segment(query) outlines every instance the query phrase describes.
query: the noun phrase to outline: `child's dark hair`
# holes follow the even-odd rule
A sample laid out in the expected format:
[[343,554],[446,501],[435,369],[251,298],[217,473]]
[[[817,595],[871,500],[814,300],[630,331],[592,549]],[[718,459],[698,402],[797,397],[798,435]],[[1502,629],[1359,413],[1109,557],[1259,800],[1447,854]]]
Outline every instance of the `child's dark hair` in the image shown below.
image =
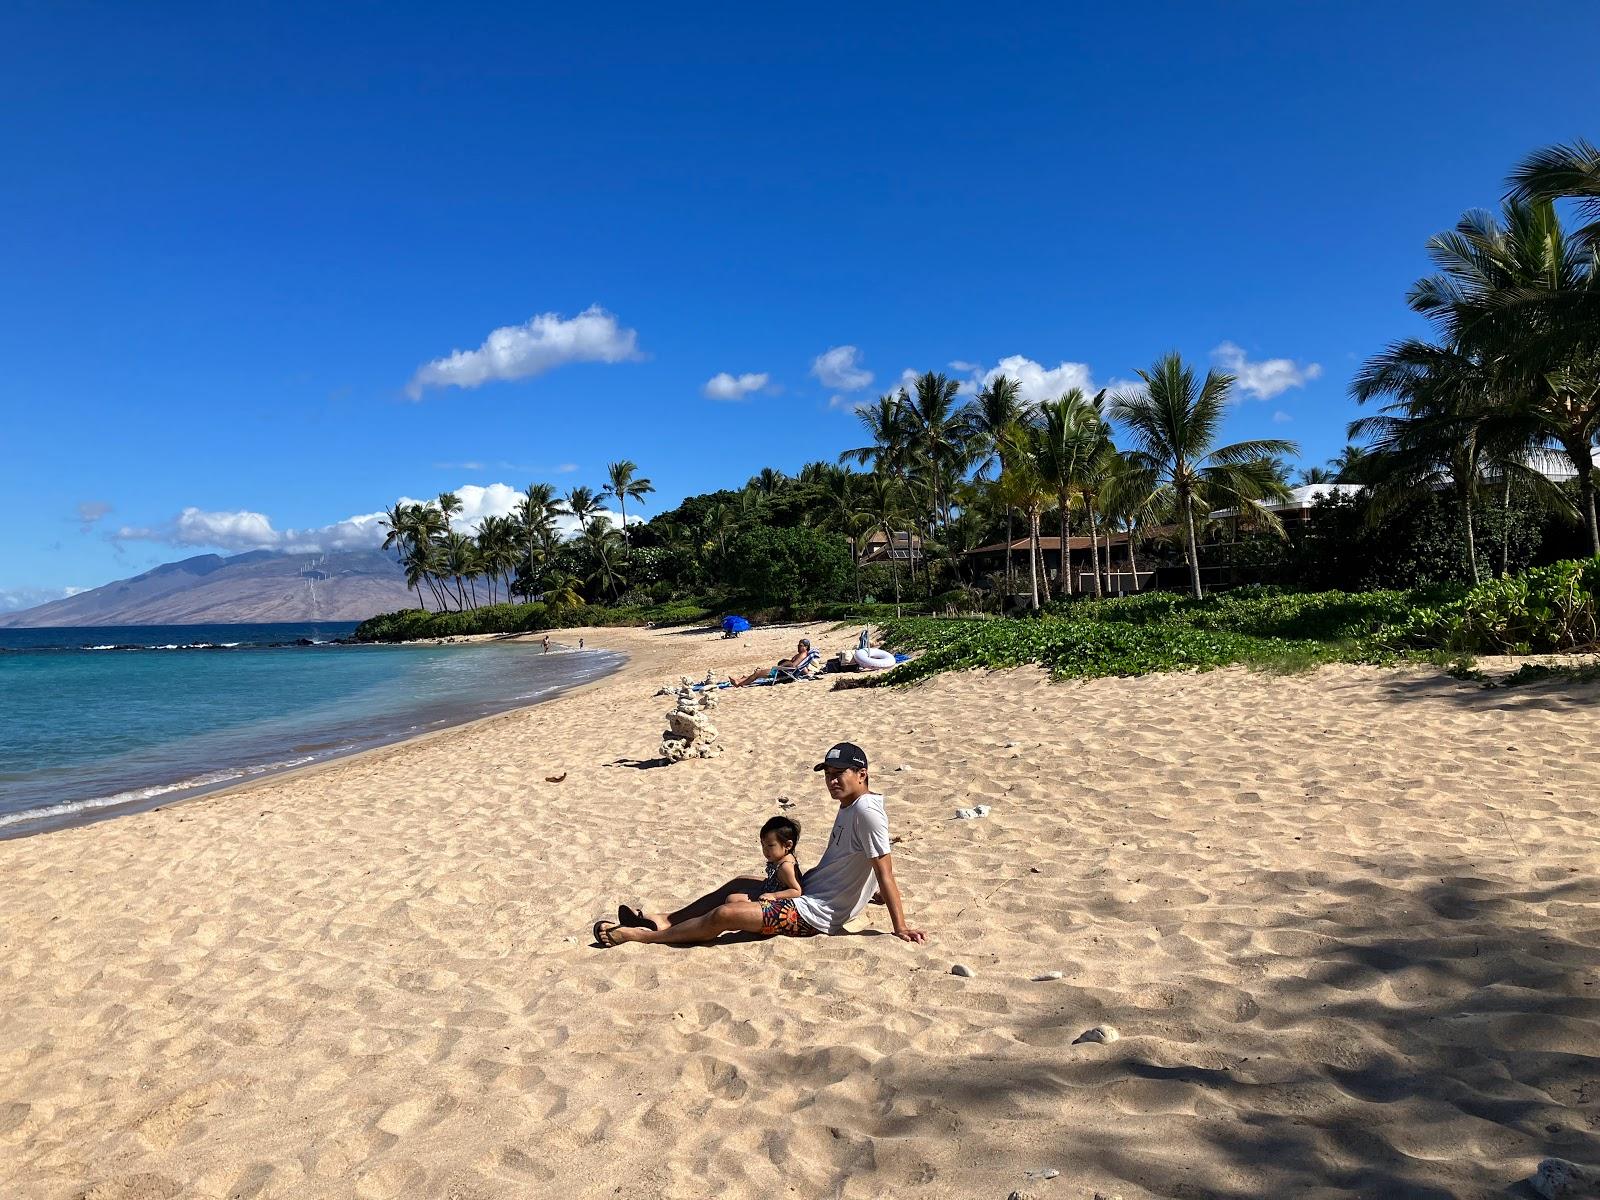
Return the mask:
[[768,833],[776,834],[782,842],[788,844],[791,848],[797,845],[801,830],[798,822],[789,817],[780,815],[768,819],[761,828],[760,834],[764,838]]

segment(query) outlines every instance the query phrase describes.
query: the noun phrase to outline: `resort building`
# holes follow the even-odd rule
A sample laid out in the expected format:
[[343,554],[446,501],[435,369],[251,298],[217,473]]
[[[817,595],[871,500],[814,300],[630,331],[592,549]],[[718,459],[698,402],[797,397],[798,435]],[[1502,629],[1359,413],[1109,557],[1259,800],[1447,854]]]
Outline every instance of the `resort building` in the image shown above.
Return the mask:
[[[1130,593],[1150,586],[1154,579],[1154,563],[1137,563],[1138,549],[1130,556],[1127,533],[1118,532],[1099,536],[1101,587],[1110,594]],[[1093,594],[1094,588],[1091,542],[1087,536],[1074,536],[1069,539],[1067,557],[1073,593]],[[966,557],[975,569],[998,578],[1004,574],[1008,548],[1005,542],[997,542],[968,551]],[[1041,536],[1039,543],[1044,573],[1054,594],[1059,592],[1062,579],[1062,552],[1060,536]],[[1019,592],[1028,590],[1030,538],[1024,537],[1010,543],[1009,550]],[[1133,569],[1136,563],[1139,567],[1137,577]]]
[[922,540],[920,536],[912,532],[898,531],[889,536],[880,530],[872,533],[860,543],[857,562],[861,565],[891,561],[906,562],[919,561],[923,558]]

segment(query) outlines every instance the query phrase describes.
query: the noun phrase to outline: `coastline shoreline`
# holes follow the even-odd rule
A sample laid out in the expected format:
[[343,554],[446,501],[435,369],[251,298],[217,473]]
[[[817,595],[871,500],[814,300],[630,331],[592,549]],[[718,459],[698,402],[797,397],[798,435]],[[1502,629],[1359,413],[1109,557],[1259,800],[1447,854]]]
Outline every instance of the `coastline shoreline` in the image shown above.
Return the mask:
[[[558,688],[528,703],[519,703],[485,714],[452,721],[426,730],[401,732],[349,750],[333,752],[310,761],[279,767],[253,768],[257,773],[186,787],[180,782],[156,794],[115,803],[74,802],[87,805],[67,813],[53,813],[43,809],[38,817],[24,817],[25,809],[8,815],[13,823],[0,826],[0,843],[59,833],[143,813],[220,798],[349,763],[405,745],[422,742],[554,703],[602,682],[628,667],[628,654],[598,646],[568,647],[561,653],[614,654],[620,659],[614,665],[580,682]],[[397,645],[437,646],[492,641],[539,641],[545,634],[465,635],[452,639],[427,639]],[[219,768],[249,772],[251,767]]]

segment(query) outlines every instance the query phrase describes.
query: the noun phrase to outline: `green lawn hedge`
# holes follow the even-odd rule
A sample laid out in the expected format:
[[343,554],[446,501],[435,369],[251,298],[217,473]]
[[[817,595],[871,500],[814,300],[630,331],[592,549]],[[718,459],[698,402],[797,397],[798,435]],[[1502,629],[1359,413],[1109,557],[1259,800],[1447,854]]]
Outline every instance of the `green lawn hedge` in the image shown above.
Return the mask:
[[1199,599],[1172,593],[1148,593],[1123,599],[1059,601],[1039,618],[991,620],[900,619],[883,622],[884,645],[922,653],[916,660],[876,678],[873,683],[908,683],[946,670],[1042,664],[1059,677],[1085,677],[1210,668],[1237,663],[1265,667],[1304,667],[1326,662],[1382,663],[1407,654],[1540,652],[1600,649],[1600,558],[1559,563],[1487,582],[1469,590],[1448,586],[1405,591],[1295,592],[1279,588],[1255,588]]
[[481,634],[521,633],[568,627],[611,626],[682,625],[717,619],[719,612],[694,602],[680,601],[662,604],[618,607],[582,605],[553,608],[541,603],[487,605],[467,611],[426,612],[412,609],[381,615],[362,622],[353,635],[357,641],[390,642]]

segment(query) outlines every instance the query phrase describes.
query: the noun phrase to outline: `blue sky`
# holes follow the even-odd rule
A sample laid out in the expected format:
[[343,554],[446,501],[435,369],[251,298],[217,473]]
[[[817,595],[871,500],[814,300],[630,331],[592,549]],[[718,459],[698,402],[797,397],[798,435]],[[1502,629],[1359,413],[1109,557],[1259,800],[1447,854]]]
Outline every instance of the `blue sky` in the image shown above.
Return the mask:
[[[0,607],[97,584],[209,548],[308,544],[401,497],[541,479],[598,486],[607,459],[632,457],[659,488],[649,512],[772,466],[788,470],[859,443],[850,406],[927,367],[978,379],[1008,359],[1042,388],[1125,379],[1165,350],[1236,364],[1257,389],[1233,410],[1228,436],[1292,436],[1317,463],[1342,446],[1349,376],[1361,358],[1416,327],[1402,296],[1425,267],[1424,240],[1471,207],[1497,204],[1507,170],[1533,147],[1595,133],[1593,78],[1550,50],[1600,42],[1600,9],[1581,5],[1386,4],[1172,4],[1109,6],[624,6],[578,14],[509,7],[25,4],[9,8],[0,45],[0,227],[5,230],[0,312],[0,503]],[[499,328],[509,353],[473,356]]]

